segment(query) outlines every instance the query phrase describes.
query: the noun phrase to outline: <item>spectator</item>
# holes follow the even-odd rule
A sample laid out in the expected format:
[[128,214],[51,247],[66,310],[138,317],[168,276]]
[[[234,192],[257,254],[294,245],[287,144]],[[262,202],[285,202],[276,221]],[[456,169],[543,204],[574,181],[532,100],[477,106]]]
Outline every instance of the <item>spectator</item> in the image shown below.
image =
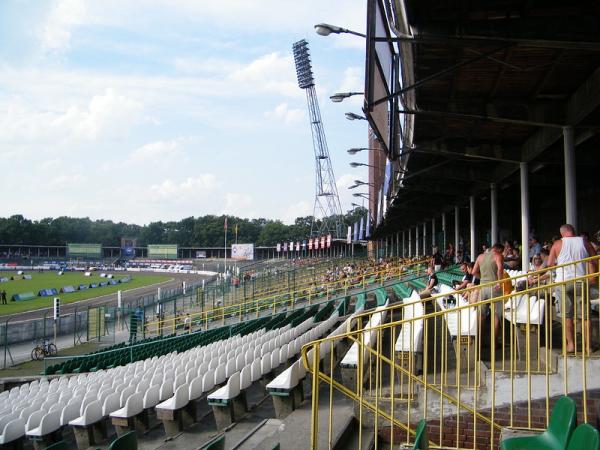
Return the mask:
[[3,289],[0,293],[0,297],[2,304],[6,305],[7,303],[7,298],[6,291]]
[[428,298],[437,293],[438,279],[434,272],[434,268],[431,266],[427,266],[427,273],[428,277],[427,282],[427,286],[422,290],[418,292],[422,300],[423,299]]
[[440,253],[438,247],[434,247],[433,250],[433,254],[432,258],[431,263],[434,267],[435,272],[437,272],[442,269],[444,263],[444,259]]
[[516,269],[519,265],[520,256],[518,251],[507,239],[504,243],[503,253],[502,254],[504,261],[504,269],[508,270],[511,269]]
[[[481,284],[495,283],[481,288],[479,293],[481,301],[493,299],[502,295],[502,287],[500,282],[503,278],[503,246],[498,243],[493,245],[490,252],[480,254],[476,260],[473,270],[473,276],[479,276]],[[501,302],[491,302],[490,307],[494,316],[494,339],[498,340],[498,332],[503,311]]]
[[192,321],[189,313],[186,313],[186,315],[184,319],[184,330],[187,332],[191,332],[191,329]]
[[541,252],[541,247],[542,247],[538,240],[537,236],[532,234],[529,238],[529,255],[539,255]]
[[445,264],[447,265],[454,264],[455,260],[455,251],[454,247],[452,243],[448,243],[445,252],[444,256]]
[[468,263],[464,262],[460,264],[460,269],[463,274],[463,277],[461,281],[457,280],[453,281],[453,288],[456,290],[461,290],[467,288],[468,284],[472,282],[473,278],[471,272],[470,274]]
[[[583,289],[588,290],[587,297],[589,299],[589,284],[580,282],[568,282],[587,273],[586,263],[577,261],[597,254],[592,246],[580,236],[576,236],[574,228],[571,224],[565,224],[560,227],[561,239],[556,241],[551,248],[548,260],[548,268],[557,265],[566,265],[556,269],[556,282],[567,282],[563,285],[556,288],[554,292],[564,318],[566,345],[565,352],[575,352],[574,335],[574,304],[578,301],[577,310],[581,312],[583,308],[583,303],[585,296],[578,298],[577,293],[583,294]],[[591,331],[589,320],[584,320],[584,326],[587,345],[586,352],[589,352],[589,347],[591,336]],[[594,273],[598,270],[597,260],[589,262]],[[589,312],[583,316],[589,316]]]

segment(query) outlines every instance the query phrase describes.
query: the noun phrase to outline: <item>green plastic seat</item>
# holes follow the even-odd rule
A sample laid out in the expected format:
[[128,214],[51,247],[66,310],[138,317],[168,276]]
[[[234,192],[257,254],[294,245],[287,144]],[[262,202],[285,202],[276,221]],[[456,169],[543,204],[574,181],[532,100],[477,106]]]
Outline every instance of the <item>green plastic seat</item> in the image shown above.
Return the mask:
[[586,423],[578,425],[568,442],[567,450],[578,450],[582,449],[591,450],[600,450],[600,432],[594,427]]
[[206,445],[200,448],[202,449],[199,450],[224,450],[225,446],[225,434],[220,434],[222,435],[218,436],[212,440]]
[[68,448],[67,444],[66,442],[61,440],[44,448],[43,450],[67,450]]
[[137,450],[138,446],[137,445],[137,436],[136,431],[131,431],[124,434],[115,440],[111,443],[108,450]]
[[427,433],[426,423],[425,419],[421,419],[418,424],[416,429],[415,436],[415,440],[413,446],[413,450],[429,450],[429,441]]
[[[576,404],[570,397],[564,396],[558,400],[553,408],[548,429],[543,433],[536,436],[516,437],[507,439],[501,442],[501,450],[563,450],[567,448],[567,444],[576,426]],[[588,448],[587,446],[582,448]]]

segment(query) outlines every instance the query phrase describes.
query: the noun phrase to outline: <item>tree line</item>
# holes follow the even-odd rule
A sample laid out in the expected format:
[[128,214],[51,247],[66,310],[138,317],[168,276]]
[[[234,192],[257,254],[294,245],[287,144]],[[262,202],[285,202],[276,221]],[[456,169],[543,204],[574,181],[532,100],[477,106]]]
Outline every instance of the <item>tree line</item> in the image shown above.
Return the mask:
[[[199,217],[190,217],[177,221],[158,221],[144,225],[130,224],[108,220],[92,220],[88,218],[61,217],[30,220],[21,215],[14,215],[7,218],[0,218],[0,244],[31,245],[52,245],[63,246],[69,243],[97,243],[106,246],[120,246],[122,236],[137,238],[138,246],[145,246],[149,244],[177,244],[181,247],[214,247],[223,245],[225,216],[228,222],[228,243],[235,242],[237,229],[237,243],[254,243],[259,246],[268,246],[287,241],[297,241],[310,236],[312,216],[298,217],[293,224],[288,225],[279,220],[261,218],[251,219],[228,216],[207,215]],[[345,227],[353,224],[366,216],[366,208],[357,208],[346,213],[342,218]]]

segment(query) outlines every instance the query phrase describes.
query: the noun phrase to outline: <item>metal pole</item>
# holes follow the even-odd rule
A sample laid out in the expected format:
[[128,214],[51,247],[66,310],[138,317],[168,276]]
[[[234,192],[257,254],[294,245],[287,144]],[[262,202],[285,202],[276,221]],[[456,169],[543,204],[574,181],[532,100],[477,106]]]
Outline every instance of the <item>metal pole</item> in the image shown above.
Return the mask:
[[[575,152],[573,128],[569,126],[563,128],[564,153],[565,175],[565,201],[566,223],[571,224],[577,231],[577,209],[576,186],[576,175]],[[522,244],[525,245],[525,240]]]
[[471,261],[475,260],[477,252],[476,250],[475,235],[475,199],[474,195],[469,197],[470,207],[470,255]]
[[436,231],[435,222],[435,218],[436,217],[432,218],[432,252],[433,254],[433,249],[436,245]]
[[408,256],[411,257],[412,255],[412,230],[410,227],[408,230]]
[[522,257],[521,267],[523,271],[527,271],[529,264],[529,247],[528,243],[529,231],[529,203],[528,180],[528,164],[525,162],[520,162],[520,171],[521,217],[521,240],[522,244],[521,259]]
[[427,248],[427,231],[426,222],[424,222],[423,225],[423,255],[424,257],[427,253],[426,246]]
[[415,256],[417,256],[417,258],[420,254],[420,250],[419,231],[419,226],[417,225],[415,229],[416,229],[415,238]]
[[406,256],[405,251],[405,232],[403,229],[402,234],[402,257],[404,257]]
[[446,231],[446,214],[444,213],[442,213],[442,234],[443,234],[441,246],[443,251],[444,250],[445,250],[447,243],[446,245],[447,240]]
[[490,191],[491,213],[491,226],[490,245],[493,245],[498,242],[498,219],[497,196],[497,187],[495,183],[490,183]]
[[[455,221],[454,230],[454,241],[455,255],[456,257],[459,246],[459,241],[460,237],[459,233],[460,223],[460,210],[458,205],[455,205],[454,210],[454,216]],[[458,260],[455,261],[458,262]]]

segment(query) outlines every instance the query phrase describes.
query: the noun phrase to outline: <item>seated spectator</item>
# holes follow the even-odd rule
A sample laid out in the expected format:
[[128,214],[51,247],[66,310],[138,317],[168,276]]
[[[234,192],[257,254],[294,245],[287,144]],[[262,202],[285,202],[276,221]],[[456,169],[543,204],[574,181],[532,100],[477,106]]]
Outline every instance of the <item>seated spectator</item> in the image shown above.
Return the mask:
[[452,243],[448,243],[444,256],[445,264],[448,265],[454,264],[455,260],[455,251],[454,247]]
[[426,287],[422,290],[418,292],[422,300],[423,299],[428,298],[437,293],[438,279],[434,272],[434,268],[431,266],[427,266],[427,275],[428,275]]
[[514,269],[518,268],[520,260],[520,255],[518,250],[512,245],[511,245],[509,241],[505,241],[504,246],[503,253],[502,253],[504,261],[504,270]]
[[527,283],[528,286],[535,286],[548,284],[552,278],[552,271],[543,270],[547,268],[547,264],[549,253],[549,249],[542,248],[540,255],[534,255],[530,269],[530,272],[535,272],[540,271],[539,273],[528,276]]
[[468,263],[464,262],[460,264],[460,269],[463,274],[463,277],[461,281],[456,280],[452,282],[454,290],[461,290],[467,288],[468,284],[471,283],[473,278],[471,273],[469,271]]
[[530,235],[529,240],[529,254],[532,255],[538,255],[541,253],[541,249],[542,247],[538,240],[538,237],[535,235]]

